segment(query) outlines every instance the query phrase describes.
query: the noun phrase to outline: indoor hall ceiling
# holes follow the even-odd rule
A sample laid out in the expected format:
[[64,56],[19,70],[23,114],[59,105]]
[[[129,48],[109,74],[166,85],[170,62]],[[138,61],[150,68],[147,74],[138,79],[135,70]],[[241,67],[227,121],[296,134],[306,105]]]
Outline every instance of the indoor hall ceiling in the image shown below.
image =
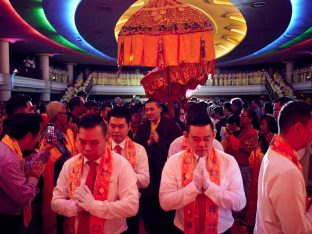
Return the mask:
[[[0,0],[0,37],[9,39],[16,42],[9,47],[15,52],[22,51],[26,53],[48,53],[54,56],[55,61],[70,62],[86,64],[95,64],[116,65],[117,47],[115,32],[117,22],[134,3],[139,8],[146,4],[147,0],[59,0]],[[241,14],[248,32],[239,39],[233,38],[239,44],[225,55],[217,59],[217,66],[239,65],[253,63],[275,62],[298,59],[311,55],[312,51],[312,0],[267,0],[263,1],[247,0],[181,0],[185,3],[188,3],[205,12],[211,17],[219,33],[215,40],[217,44],[216,51],[231,45],[230,40],[226,41],[227,34],[226,30],[231,31],[231,26],[224,19],[229,17],[233,12],[231,5]]]

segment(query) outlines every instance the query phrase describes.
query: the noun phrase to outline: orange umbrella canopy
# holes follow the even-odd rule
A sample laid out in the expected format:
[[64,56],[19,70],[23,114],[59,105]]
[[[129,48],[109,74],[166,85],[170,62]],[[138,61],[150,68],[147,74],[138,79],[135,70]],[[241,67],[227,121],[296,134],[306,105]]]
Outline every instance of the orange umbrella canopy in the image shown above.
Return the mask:
[[[118,40],[118,66],[129,65],[158,67],[158,70],[148,75],[141,81],[148,96],[156,96],[162,94],[163,101],[168,101],[173,99],[177,100],[185,95],[185,90],[194,88],[199,84],[204,84],[207,79],[207,75],[214,72],[215,53],[213,39],[213,25],[207,16],[201,12],[187,4],[183,4],[177,0],[151,0],[148,4],[133,15],[125,24],[119,33]],[[164,90],[169,90],[166,94]]]
[[150,72],[140,81],[143,86],[147,97],[150,98],[152,97],[157,98],[163,102],[179,101],[184,98],[188,89],[192,90],[196,89],[197,85],[204,85],[207,79],[205,73],[202,69],[202,66],[191,64],[187,66],[168,66],[161,70],[157,67]]
[[176,66],[182,63],[197,63],[211,61],[215,59],[215,53],[213,39],[213,26],[208,17],[201,12],[187,4],[183,4],[176,0],[151,0],[148,4],[133,15],[125,24],[119,33],[118,40],[118,61],[119,65],[159,66]]

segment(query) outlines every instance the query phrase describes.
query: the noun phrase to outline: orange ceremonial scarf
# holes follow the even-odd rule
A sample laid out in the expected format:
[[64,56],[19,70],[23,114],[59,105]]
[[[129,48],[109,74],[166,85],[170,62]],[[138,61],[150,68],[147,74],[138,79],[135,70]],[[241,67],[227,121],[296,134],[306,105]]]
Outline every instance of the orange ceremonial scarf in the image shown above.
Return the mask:
[[151,123],[151,133],[153,133],[156,129],[158,126],[160,122],[160,118],[156,123],[152,122]]
[[[61,153],[55,145],[50,151],[50,156],[46,164],[45,170],[43,174],[43,197],[42,206],[43,226],[43,230],[45,234],[57,234],[56,225],[57,227],[56,215],[51,209],[51,202],[53,193],[54,183],[54,165],[57,160],[61,157]],[[65,135],[65,144],[72,157],[74,154],[74,137],[72,133],[72,136],[68,130]],[[43,142],[41,142],[40,148],[44,148]]]
[[272,142],[271,140],[270,148],[288,159],[294,163],[301,172],[302,170],[302,166],[300,162],[299,158],[295,150],[293,150],[289,144],[281,137],[275,134],[273,137]]
[[[209,197],[205,196],[206,207],[206,211],[205,224],[204,222],[205,227],[198,227],[202,230],[205,230],[205,234],[216,234],[218,229],[218,207]],[[201,206],[195,206],[199,201],[199,194],[195,201],[191,203],[184,207],[184,234],[196,234],[197,221],[196,218],[200,212]],[[182,186],[184,187],[192,181],[193,177],[193,173],[195,166],[195,158],[192,151],[189,146],[185,151],[182,160]],[[214,148],[212,148],[207,158],[207,170],[211,181],[220,186],[220,163]]]
[[[126,158],[130,163],[134,170],[136,167],[137,161],[136,154],[136,150],[134,142],[128,137],[127,136],[125,146]],[[112,147],[112,139],[110,136],[107,140],[107,142],[109,146],[109,148],[113,150]]]
[[[302,171],[302,166],[298,156],[295,150],[293,150],[289,144],[281,137],[280,136],[275,134],[271,142],[270,147],[273,150],[291,161],[295,164],[300,171]],[[308,209],[308,196],[306,196],[306,206]]]
[[[6,145],[15,153],[19,160],[19,161],[23,161],[24,160],[23,157],[22,152],[18,143],[15,139],[7,135],[5,135],[2,140],[2,142]],[[23,206],[23,216],[24,226],[27,227],[28,227],[32,217],[32,215],[31,211],[32,211],[31,207],[31,203],[27,204],[28,205]],[[26,173],[25,176],[27,177]],[[23,169],[24,171],[24,168]],[[24,172],[25,174],[25,171]]]
[[[110,181],[113,168],[113,160],[110,148],[106,147],[105,153],[101,158],[99,166],[97,171],[93,195],[95,200],[100,200],[102,201],[107,200]],[[69,185],[68,189],[69,193],[69,198],[74,200],[74,196],[76,188],[80,186],[80,182],[83,168],[84,161],[84,157],[80,154],[77,159],[73,163],[73,165],[70,171],[69,180]],[[96,234],[104,232],[105,219],[100,218],[90,214],[90,234]],[[68,225],[65,225],[65,233],[69,233],[71,234],[75,233],[75,217],[70,217]]]

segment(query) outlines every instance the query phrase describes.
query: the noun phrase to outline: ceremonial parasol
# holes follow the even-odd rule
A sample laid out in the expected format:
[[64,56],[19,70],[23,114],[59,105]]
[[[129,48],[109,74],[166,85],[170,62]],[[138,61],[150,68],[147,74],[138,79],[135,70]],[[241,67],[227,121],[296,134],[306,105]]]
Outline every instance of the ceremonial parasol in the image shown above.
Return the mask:
[[[159,88],[168,87],[168,97],[174,94],[185,93],[186,89],[194,88],[199,84],[205,83],[208,74],[213,73],[214,67],[215,53],[213,39],[213,26],[208,17],[203,13],[187,4],[183,4],[176,0],[151,0],[148,4],[133,15],[125,24],[119,33],[118,40],[118,66],[127,65],[158,67],[158,71],[154,71],[143,79],[142,83],[146,91]],[[160,82],[154,81],[159,76]],[[175,98],[178,100],[181,96]],[[158,93],[155,89],[154,93]]]

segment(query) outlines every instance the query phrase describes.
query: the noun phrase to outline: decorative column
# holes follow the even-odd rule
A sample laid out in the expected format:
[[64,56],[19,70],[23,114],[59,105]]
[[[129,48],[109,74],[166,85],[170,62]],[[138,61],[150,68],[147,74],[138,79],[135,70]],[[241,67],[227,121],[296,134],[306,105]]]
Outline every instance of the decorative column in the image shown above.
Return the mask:
[[292,82],[292,76],[294,68],[294,62],[292,61],[287,61],[286,64],[286,75],[285,79],[287,84],[291,84]]
[[2,101],[6,101],[10,99],[11,95],[11,77],[9,73],[10,73],[9,56],[9,41],[4,39],[0,39],[0,73],[2,76],[2,83],[0,87],[0,100]]
[[72,84],[73,83],[74,73],[74,65],[76,64],[72,63],[66,63],[66,67],[68,75],[68,84]]
[[42,76],[42,78],[44,82],[44,86],[40,99],[44,101],[50,101],[51,95],[51,82],[49,78],[49,57],[52,55],[48,54],[38,54],[39,56],[39,66]]

